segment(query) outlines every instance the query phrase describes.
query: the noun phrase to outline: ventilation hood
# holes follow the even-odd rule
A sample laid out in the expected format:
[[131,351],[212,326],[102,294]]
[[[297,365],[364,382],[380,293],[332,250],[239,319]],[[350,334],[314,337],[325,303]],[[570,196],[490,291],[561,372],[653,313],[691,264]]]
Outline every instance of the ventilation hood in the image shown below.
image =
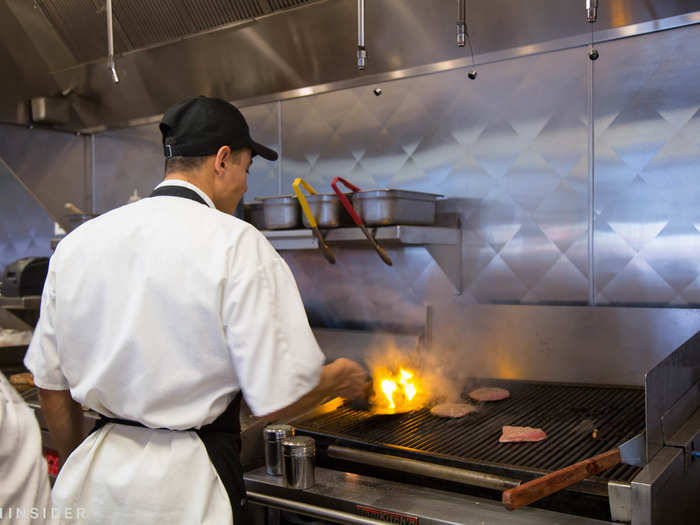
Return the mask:
[[[0,0],[0,69],[5,80],[0,85],[0,121],[19,124],[31,123],[30,100],[35,97],[66,98],[71,109],[67,122],[60,124],[63,129],[89,131],[132,124],[161,113],[182,98],[205,93],[246,104],[289,90],[344,82],[368,83],[379,75],[436,63],[466,59],[468,51],[456,45],[457,2],[453,0],[374,0],[366,3],[364,16],[368,66],[361,72],[356,68],[357,0],[113,0],[114,47],[120,82],[114,85],[107,64],[107,20],[105,0]],[[590,34],[591,25],[586,22],[585,0],[494,0],[466,2],[466,18],[477,58],[499,51]],[[670,0],[662,3],[649,0],[622,0],[600,4],[596,32],[696,12],[698,0]]]

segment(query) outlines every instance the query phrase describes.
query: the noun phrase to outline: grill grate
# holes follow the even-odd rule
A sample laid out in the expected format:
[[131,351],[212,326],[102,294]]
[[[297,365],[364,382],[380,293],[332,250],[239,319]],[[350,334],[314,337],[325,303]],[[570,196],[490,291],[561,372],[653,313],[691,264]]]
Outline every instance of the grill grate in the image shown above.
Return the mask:
[[[372,416],[368,412],[343,406],[330,413],[312,416],[294,424],[298,431],[302,433],[352,442],[356,445],[384,448],[388,451],[399,447],[412,453],[412,457],[429,461],[439,458],[458,465],[488,464],[515,470],[553,471],[614,448],[644,430],[644,389],[637,388],[604,387],[487,380],[479,382],[479,386],[501,386],[510,390],[512,396],[504,401],[479,404],[479,411],[460,419],[445,419],[431,415],[428,409],[392,416]],[[540,427],[547,433],[548,439],[537,443],[497,443],[503,425]],[[641,469],[632,466],[619,465],[597,476],[607,480],[630,481]],[[593,438],[593,429],[598,429],[597,439]]]

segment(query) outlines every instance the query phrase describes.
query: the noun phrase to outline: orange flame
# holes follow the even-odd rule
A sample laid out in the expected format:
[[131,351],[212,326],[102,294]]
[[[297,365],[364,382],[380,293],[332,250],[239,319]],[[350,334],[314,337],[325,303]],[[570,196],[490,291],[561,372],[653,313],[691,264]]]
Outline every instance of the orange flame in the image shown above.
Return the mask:
[[394,411],[414,410],[420,408],[423,404],[420,394],[425,391],[419,378],[417,378],[415,372],[402,367],[397,374],[384,367],[380,367],[375,370],[374,377],[375,391],[374,402],[379,410]]

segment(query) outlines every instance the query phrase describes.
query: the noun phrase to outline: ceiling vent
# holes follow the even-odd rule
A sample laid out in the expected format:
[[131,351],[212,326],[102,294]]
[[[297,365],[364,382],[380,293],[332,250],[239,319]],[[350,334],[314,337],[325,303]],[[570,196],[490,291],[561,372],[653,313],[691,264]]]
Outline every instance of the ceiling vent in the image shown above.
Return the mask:
[[[113,0],[115,53],[120,54],[133,50],[160,44],[224,27],[274,13],[304,6],[326,0]],[[47,18],[65,42],[78,62],[87,62],[107,56],[107,44],[105,2],[98,0],[36,0],[36,5],[40,7]]]

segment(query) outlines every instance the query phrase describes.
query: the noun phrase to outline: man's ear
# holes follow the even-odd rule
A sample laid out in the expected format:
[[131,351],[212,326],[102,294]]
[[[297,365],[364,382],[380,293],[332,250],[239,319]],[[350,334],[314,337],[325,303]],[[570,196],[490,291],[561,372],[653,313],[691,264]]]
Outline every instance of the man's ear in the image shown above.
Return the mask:
[[225,163],[230,160],[231,149],[227,146],[222,146],[217,152],[214,161],[214,169],[217,174],[223,174],[225,167]]

